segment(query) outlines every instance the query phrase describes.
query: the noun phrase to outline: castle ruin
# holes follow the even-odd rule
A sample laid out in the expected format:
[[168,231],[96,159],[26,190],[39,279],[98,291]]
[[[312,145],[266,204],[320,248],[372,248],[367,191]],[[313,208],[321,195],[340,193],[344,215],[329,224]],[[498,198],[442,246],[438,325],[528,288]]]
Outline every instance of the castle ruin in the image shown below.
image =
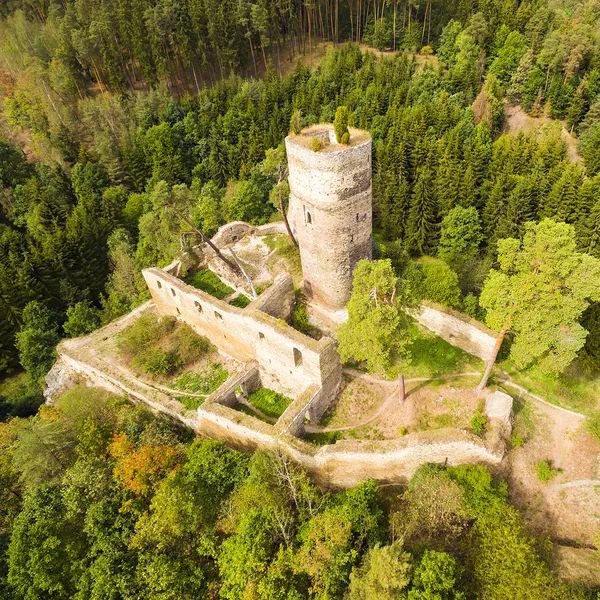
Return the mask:
[[[337,144],[331,123],[307,128],[297,135],[291,134],[285,140],[288,160],[290,193],[289,208],[289,220],[291,228],[299,243],[304,283],[304,294],[317,305],[332,311],[343,309],[350,298],[352,287],[352,274],[358,260],[372,258],[372,196],[371,137],[366,131],[350,129],[350,144]],[[321,147],[316,151],[313,146],[315,138]]]
[[[185,283],[180,277],[183,258],[162,269],[154,268],[143,270],[152,300],[126,316],[82,338],[64,340],[57,348],[59,358],[48,377],[48,398],[67,383],[82,375],[94,385],[122,394],[183,423],[194,431],[244,448],[277,449],[296,459],[321,483],[335,487],[349,487],[368,478],[392,482],[404,480],[425,462],[456,464],[485,462],[494,465],[502,460],[504,448],[498,434],[485,441],[466,431],[451,429],[416,432],[394,440],[341,440],[318,448],[303,440],[306,423],[317,423],[339,392],[343,370],[334,340],[326,336],[316,340],[289,326],[295,298],[291,274],[281,272],[266,290],[242,309]],[[336,144],[332,125],[318,125],[286,138],[289,167],[290,198],[289,221],[300,246],[304,290],[314,306],[330,315],[344,308],[351,294],[353,270],[360,259],[371,259],[372,238],[371,175],[371,138],[367,132],[351,130],[350,145]],[[241,366],[193,411],[177,400],[177,391],[140,378],[119,363],[119,358],[109,351],[111,341],[145,311],[177,317],[208,338],[222,354],[236,360]],[[484,355],[496,338],[462,317],[427,305],[425,324],[441,336],[475,354]],[[291,397],[292,402],[276,422],[268,423],[235,409],[244,398],[259,387],[267,387]],[[255,227],[237,221],[223,226],[211,241],[222,250],[244,238],[255,239],[285,232],[282,222]],[[220,269],[209,248],[196,248],[202,268]],[[319,139],[318,150],[312,143]]]

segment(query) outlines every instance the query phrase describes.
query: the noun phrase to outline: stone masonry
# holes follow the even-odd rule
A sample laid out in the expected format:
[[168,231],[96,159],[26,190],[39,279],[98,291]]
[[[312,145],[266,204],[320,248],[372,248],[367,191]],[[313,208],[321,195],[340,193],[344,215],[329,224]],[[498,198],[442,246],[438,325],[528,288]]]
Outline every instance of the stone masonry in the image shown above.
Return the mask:
[[[304,130],[298,135],[290,135],[285,140],[288,160],[290,193],[289,219],[292,230],[299,243],[304,281],[304,293],[316,304],[331,310],[342,309],[350,298],[354,268],[359,260],[372,258],[372,198],[371,139],[368,132],[350,129],[350,143],[346,145],[336,144],[332,124],[314,126]],[[316,152],[311,148],[314,137],[322,142],[322,148]]]

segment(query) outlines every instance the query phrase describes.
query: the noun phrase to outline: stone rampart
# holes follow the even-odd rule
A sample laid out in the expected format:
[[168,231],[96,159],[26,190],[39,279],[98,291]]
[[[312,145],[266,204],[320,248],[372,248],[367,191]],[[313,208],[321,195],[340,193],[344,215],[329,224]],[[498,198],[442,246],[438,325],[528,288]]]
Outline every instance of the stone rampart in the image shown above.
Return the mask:
[[288,276],[286,277],[281,277],[272,285],[260,294],[246,309],[260,311],[273,317],[287,322],[291,318],[295,302],[294,288],[292,278]]
[[497,337],[497,333],[475,320],[466,315],[445,307],[425,301],[419,311],[414,311],[410,314],[423,325],[440,337],[455,346],[486,361],[491,357]]
[[[384,483],[402,482],[407,480],[419,466],[426,463],[457,464],[497,464],[502,460],[503,450],[501,446],[490,447],[481,439],[463,431],[448,429],[410,434],[398,440],[377,441],[355,440],[343,440],[318,448],[293,436],[303,430],[304,415],[318,394],[316,386],[305,390],[274,426],[228,406],[236,404],[235,389],[243,385],[256,386],[257,369],[255,365],[248,365],[244,372],[231,378],[195,411],[189,411],[167,394],[130,377],[122,371],[113,372],[97,357],[94,346],[101,337],[79,339],[77,347],[69,342],[59,345],[59,364],[56,368],[63,372],[68,371],[74,376],[84,376],[91,384],[118,394],[124,394],[137,403],[143,404],[154,412],[177,420],[197,433],[225,441],[235,447],[248,450],[278,450],[288,455],[308,470],[319,483],[334,488],[346,488],[371,478]],[[492,429],[497,426],[495,418],[490,424]]]
[[[358,261],[372,256],[372,232],[371,139],[368,133],[357,130],[350,130],[350,145],[336,144],[332,125],[323,125],[306,129],[298,135],[290,135],[285,139],[289,169],[290,200],[288,216],[292,230],[299,242],[303,274],[305,295],[316,303],[333,310],[344,307],[350,297],[352,286],[352,273]],[[311,141],[316,137],[331,140],[323,149],[316,152],[312,150]]]
[[[206,336],[218,349],[241,362],[257,362],[264,385],[295,399],[310,383],[321,387],[333,374],[339,384],[341,376],[341,365],[333,339],[323,338],[318,341],[298,332],[283,321],[250,306],[243,309],[233,306],[187,284],[160,269],[154,268],[142,271],[159,314],[176,316],[193,327],[201,334]],[[290,275],[280,275],[273,284],[274,288],[293,292]]]

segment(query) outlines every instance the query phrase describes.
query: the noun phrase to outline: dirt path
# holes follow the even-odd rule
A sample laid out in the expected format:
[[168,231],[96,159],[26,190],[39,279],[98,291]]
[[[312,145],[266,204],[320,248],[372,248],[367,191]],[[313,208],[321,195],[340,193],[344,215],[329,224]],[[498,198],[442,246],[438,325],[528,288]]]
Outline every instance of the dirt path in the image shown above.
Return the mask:
[[[380,405],[376,411],[366,418],[348,425],[337,427],[325,427],[309,424],[305,425],[305,431],[309,433],[322,433],[340,431],[345,431],[370,424],[384,413],[388,412],[390,408],[398,402],[398,397],[399,385],[397,380],[392,381],[380,379],[374,376],[352,369],[344,369],[344,373],[363,380],[380,385],[393,388],[393,390]],[[468,376],[480,376],[481,372],[467,372],[454,374],[445,377],[445,379],[450,379]],[[432,381],[436,378],[426,377],[417,377],[404,380],[406,384],[428,381]],[[409,397],[413,390],[406,390],[406,396]]]
[[265,414],[242,397],[238,397],[238,403],[242,404],[251,410],[256,414],[267,421],[272,424],[276,423],[278,419],[269,416]]
[[596,479],[586,479],[582,480],[578,480],[555,484],[546,488],[543,494],[547,495],[560,490],[569,488],[586,487],[600,487],[600,480]]

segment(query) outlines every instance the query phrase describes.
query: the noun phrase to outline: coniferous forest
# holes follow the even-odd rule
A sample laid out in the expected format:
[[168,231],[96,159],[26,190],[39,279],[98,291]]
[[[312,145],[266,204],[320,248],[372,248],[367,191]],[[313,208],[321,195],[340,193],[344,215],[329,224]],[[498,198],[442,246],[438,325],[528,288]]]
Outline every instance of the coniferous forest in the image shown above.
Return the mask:
[[[10,599],[174,599],[178,598],[408,600],[594,598],[598,592],[558,581],[549,540],[531,537],[518,511],[509,504],[506,485],[482,467],[420,468],[402,493],[387,493],[371,482],[341,493],[324,492],[282,456],[245,455],[218,443],[193,440],[190,434],[104,393],[75,390],[40,411],[42,381],[55,360],[55,347],[61,338],[86,334],[149,299],[141,269],[166,265],[197,240],[170,207],[179,207],[207,236],[234,219],[260,225],[281,218],[272,192],[279,180],[272,163],[294,119],[304,126],[333,120],[339,106],[347,106],[350,126],[368,130],[373,138],[374,257],[391,259],[397,275],[417,276],[406,266],[421,258],[422,296],[485,320],[479,299],[486,275],[498,266],[497,241],[525,234],[525,223],[550,218],[573,226],[578,249],[600,259],[600,0],[372,0],[7,0],[0,5],[0,376],[24,369],[28,382],[0,399],[0,597]],[[595,374],[600,367],[600,304],[591,304],[580,320],[589,336],[577,359],[583,372]],[[514,116],[544,123],[537,131],[519,131]],[[445,288],[427,290],[427,268],[432,279],[446,278]]]

